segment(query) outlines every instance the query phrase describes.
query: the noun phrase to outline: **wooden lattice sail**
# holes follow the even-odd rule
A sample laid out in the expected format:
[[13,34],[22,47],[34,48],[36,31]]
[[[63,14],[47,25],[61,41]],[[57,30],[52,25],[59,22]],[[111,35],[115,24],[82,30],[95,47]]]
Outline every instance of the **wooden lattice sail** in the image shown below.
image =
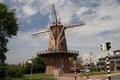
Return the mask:
[[62,27],[64,26],[60,24],[58,25],[51,25],[50,28],[51,33],[50,31],[50,37],[48,49],[49,52],[58,51],[67,51],[67,45],[65,35],[65,27]]

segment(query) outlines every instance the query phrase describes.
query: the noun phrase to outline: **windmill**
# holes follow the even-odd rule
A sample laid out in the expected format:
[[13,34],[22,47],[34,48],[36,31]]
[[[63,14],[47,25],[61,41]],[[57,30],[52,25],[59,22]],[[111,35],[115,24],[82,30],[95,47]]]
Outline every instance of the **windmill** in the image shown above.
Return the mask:
[[52,6],[52,18],[53,20],[51,25],[49,26],[51,27],[46,30],[41,32],[37,32],[32,34],[33,36],[37,35],[41,35],[51,33],[49,34],[50,38],[49,41],[48,50],[43,51],[39,52],[38,51],[38,56],[43,60],[46,65],[46,74],[53,74],[54,70],[57,69],[61,68],[61,67],[64,69],[61,69],[65,71],[63,72],[70,72],[70,63],[69,58],[74,56],[78,56],[78,53],[80,52],[75,51],[71,51],[67,49],[66,36],[67,32],[65,35],[65,30],[67,29],[71,29],[75,27],[85,25],[85,23],[81,22],[78,24],[71,25],[67,26],[63,26],[60,21],[61,20],[58,20],[54,4]]

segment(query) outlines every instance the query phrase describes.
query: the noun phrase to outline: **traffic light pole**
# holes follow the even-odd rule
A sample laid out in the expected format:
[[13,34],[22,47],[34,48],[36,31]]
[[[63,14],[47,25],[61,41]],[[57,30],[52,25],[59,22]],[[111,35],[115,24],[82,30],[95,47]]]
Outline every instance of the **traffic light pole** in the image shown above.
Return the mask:
[[75,80],[77,80],[77,75],[76,64],[76,56],[74,56],[74,74]]
[[108,74],[108,79],[111,80],[111,74],[110,69],[110,65],[109,56],[108,58],[109,54],[107,50],[106,52],[106,61]]
[[106,68],[107,66],[108,75],[108,79],[111,80],[111,76],[110,67],[109,54],[108,50],[109,51],[111,47],[110,44],[112,43],[108,42],[104,42],[106,43],[101,44],[101,50],[106,53],[106,66],[107,64]]

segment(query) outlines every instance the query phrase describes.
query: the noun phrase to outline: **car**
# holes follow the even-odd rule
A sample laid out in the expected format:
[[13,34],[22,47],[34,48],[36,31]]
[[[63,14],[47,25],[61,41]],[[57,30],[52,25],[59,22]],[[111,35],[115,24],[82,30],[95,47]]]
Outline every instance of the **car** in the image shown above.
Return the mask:
[[85,72],[85,69],[80,69],[80,72]]

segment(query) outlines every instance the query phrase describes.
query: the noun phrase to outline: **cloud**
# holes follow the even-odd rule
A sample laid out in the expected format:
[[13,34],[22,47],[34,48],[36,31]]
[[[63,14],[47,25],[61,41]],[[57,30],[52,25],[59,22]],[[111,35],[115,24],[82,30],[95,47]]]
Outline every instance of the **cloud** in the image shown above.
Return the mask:
[[[118,2],[118,0],[108,0],[110,1],[104,0],[46,0],[48,1],[42,0],[10,0],[12,3],[11,7],[16,7],[16,8],[18,19],[19,22],[23,22],[21,24],[25,26],[20,26],[20,30],[17,36],[11,39],[10,39],[8,47],[9,45],[10,50],[7,55],[8,56],[7,61],[7,62],[12,63],[17,63],[25,60],[32,57],[33,56],[37,54],[35,53],[41,50],[47,49],[48,43],[48,38],[38,37],[40,38],[34,38],[31,36],[32,32],[35,32],[45,28],[44,26],[47,26],[49,22],[49,20],[51,16],[51,9],[50,4],[52,4],[54,2],[58,17],[59,18],[60,17],[62,23],[64,24],[68,24],[68,25],[75,22],[83,21],[87,24],[86,25],[74,28],[71,31],[68,35],[65,36],[67,37],[68,49],[73,50],[79,50],[80,52],[80,56],[84,56],[85,52],[86,53],[92,52],[94,57],[100,56],[100,54],[102,51],[100,49],[100,44],[107,41],[110,41],[112,46],[111,51],[117,49],[119,49],[120,45],[119,47],[120,37],[119,39],[120,33],[119,34],[120,26],[119,28],[120,22],[120,15],[119,17],[120,11],[120,6]],[[15,61],[17,57],[18,61]]]
[[23,9],[24,14],[30,16],[34,15],[37,11],[38,10],[31,8],[33,7],[28,6],[24,6]]
[[9,39],[9,41],[8,48],[11,49],[7,52],[6,56],[7,54],[7,62],[10,63],[16,63],[20,62],[25,61],[28,59],[32,58],[32,56],[36,56],[36,53],[43,50],[47,49],[48,40],[46,36],[45,38],[43,37],[38,36],[37,38],[32,37],[32,32],[25,32],[23,33],[19,32],[17,36],[12,38],[13,39]]

